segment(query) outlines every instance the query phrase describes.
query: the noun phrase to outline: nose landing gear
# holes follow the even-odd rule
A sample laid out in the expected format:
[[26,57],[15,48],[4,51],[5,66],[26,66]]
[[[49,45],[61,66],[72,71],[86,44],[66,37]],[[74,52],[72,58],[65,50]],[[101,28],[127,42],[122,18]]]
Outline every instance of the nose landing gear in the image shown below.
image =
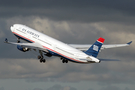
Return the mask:
[[45,63],[46,61],[43,57],[42,51],[40,50],[39,49],[40,56],[39,54],[38,59],[40,59],[40,63]]

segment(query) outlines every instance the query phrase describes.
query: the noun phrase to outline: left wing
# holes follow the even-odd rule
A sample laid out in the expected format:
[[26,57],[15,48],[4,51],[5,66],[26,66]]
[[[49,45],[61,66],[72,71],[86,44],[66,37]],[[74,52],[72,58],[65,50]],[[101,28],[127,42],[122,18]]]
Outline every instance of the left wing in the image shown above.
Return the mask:
[[[120,47],[128,46],[133,42],[131,41],[125,44],[114,44],[106,45],[102,45],[101,50],[109,48],[113,48]],[[67,44],[70,45],[72,47],[73,47],[82,51],[85,51],[89,49],[90,46],[91,48],[91,44],[84,45],[78,44]]]
[[16,45],[20,45],[22,47],[26,47],[30,49],[34,49],[43,50],[46,52],[48,52],[46,48],[45,50],[42,45],[38,43],[18,43],[10,42],[6,39],[5,38],[5,43]]

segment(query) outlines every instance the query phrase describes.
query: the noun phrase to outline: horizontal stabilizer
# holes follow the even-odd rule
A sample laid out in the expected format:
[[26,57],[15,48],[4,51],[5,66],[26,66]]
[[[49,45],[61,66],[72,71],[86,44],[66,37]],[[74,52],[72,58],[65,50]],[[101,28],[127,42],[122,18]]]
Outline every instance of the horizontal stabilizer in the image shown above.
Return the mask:
[[127,43],[129,45],[133,42],[131,41]]
[[101,61],[119,61],[121,60],[113,59],[98,59]]

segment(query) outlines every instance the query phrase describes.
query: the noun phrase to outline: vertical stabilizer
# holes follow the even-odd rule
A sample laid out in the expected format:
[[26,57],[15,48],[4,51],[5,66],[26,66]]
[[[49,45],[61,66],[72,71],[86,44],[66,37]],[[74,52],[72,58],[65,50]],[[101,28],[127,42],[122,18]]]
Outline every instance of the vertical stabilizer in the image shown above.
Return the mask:
[[85,52],[86,54],[94,57],[98,57],[97,56],[103,44],[105,39],[101,37],[100,38],[86,51]]

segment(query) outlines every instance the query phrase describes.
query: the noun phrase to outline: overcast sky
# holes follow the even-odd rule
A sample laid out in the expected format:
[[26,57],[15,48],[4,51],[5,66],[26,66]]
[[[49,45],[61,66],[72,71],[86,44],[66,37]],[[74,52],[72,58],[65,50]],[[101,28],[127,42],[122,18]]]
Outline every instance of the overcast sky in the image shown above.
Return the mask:
[[[135,9],[134,0],[82,0],[21,0],[0,0],[0,62],[0,90],[134,90],[135,78],[135,51],[134,43],[135,33]],[[66,43],[74,44],[92,44],[100,37],[105,38],[105,44],[122,44],[133,40],[133,43],[128,47],[102,50],[97,57],[101,58],[118,59],[122,61],[118,62],[103,62],[99,64],[78,64],[69,62],[68,64],[63,64],[59,58],[55,57],[50,58],[46,57],[47,61],[44,65],[40,63],[37,58],[38,53],[32,52],[27,52],[25,53],[17,50],[16,46],[3,43],[6,37],[11,41],[16,42],[16,37],[12,34],[10,30],[10,26],[17,23],[24,24],[28,26],[52,37],[62,41]]]

